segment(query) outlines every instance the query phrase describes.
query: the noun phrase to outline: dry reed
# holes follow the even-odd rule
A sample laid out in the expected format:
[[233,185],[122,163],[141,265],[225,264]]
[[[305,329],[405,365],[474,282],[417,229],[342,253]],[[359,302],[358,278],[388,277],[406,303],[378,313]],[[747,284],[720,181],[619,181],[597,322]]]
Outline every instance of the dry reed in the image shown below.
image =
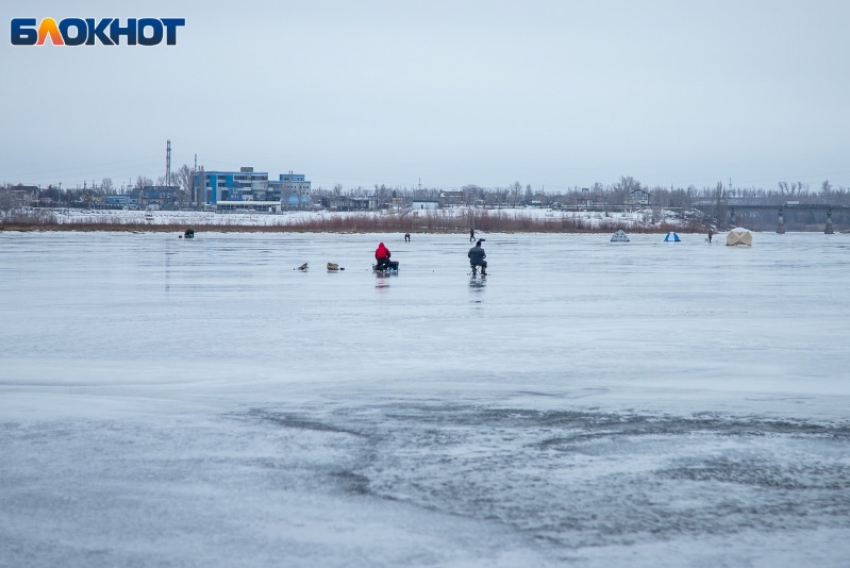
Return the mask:
[[81,231],[182,232],[189,228],[199,231],[217,232],[274,233],[308,232],[355,233],[449,233],[468,232],[470,228],[485,233],[612,233],[619,229],[633,233],[704,232],[705,228],[696,220],[681,225],[664,222],[653,224],[620,222],[607,218],[598,219],[596,223],[589,219],[566,216],[539,217],[498,211],[477,210],[461,215],[452,215],[439,211],[415,215],[386,215],[358,214],[336,215],[277,224],[245,224],[230,216],[222,217],[221,222],[186,221],[161,224],[122,221],[118,216],[105,216],[99,220],[61,221],[54,215],[13,215],[0,222],[0,231]]

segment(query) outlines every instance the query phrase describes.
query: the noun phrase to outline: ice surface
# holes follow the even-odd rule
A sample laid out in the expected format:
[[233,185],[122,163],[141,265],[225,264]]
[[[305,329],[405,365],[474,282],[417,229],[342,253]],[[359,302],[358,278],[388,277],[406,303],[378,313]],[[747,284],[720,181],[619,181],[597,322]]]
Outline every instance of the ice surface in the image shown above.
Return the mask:
[[[468,235],[401,235],[199,233],[191,241],[174,234],[80,233],[0,233],[0,566],[846,566],[850,547],[850,357],[845,344],[850,311],[850,235],[755,233],[753,248],[726,247],[686,233],[674,248],[659,235],[630,235],[631,243],[613,245],[609,235],[485,235],[490,276],[472,279],[467,263]],[[371,253],[382,240],[402,264],[399,275],[374,276]],[[345,271],[327,272],[326,262],[337,262]]]

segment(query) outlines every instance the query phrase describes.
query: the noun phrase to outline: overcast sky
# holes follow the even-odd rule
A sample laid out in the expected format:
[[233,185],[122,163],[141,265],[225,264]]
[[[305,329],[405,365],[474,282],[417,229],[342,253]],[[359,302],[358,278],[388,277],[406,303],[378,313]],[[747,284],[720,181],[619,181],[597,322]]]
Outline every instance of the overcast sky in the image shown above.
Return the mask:
[[[209,170],[228,170],[250,165],[275,177],[290,170],[305,174],[317,186],[370,187],[377,184],[452,188],[465,185],[506,186],[516,181],[549,190],[612,183],[627,174],[650,186],[714,186],[718,181],[738,187],[775,188],[779,181],[801,181],[817,189],[823,180],[850,188],[850,2],[843,0],[702,0],[523,0],[352,0],[157,2],[3,0],[2,137],[0,141],[0,182],[79,185],[109,176],[118,187],[139,175],[164,176],[166,139],[172,142],[172,170],[195,160]],[[183,17],[175,46],[12,47],[11,18]]]

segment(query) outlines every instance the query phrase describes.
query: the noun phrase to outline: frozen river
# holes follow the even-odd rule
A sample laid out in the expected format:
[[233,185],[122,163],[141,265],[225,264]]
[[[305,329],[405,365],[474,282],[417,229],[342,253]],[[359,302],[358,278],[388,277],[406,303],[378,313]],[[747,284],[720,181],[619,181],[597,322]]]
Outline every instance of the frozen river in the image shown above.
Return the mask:
[[[479,282],[468,275],[465,235],[415,235],[409,244],[398,235],[246,234],[199,233],[192,241],[167,233],[0,233],[0,567],[421,566],[665,566],[840,567],[850,563],[850,289],[850,235],[755,234],[752,249],[724,247],[722,235],[710,246],[701,235],[683,235],[682,243],[663,243],[661,235],[635,235],[629,244],[612,245],[608,235],[484,235],[491,275]],[[370,270],[371,254],[382,239],[402,266],[398,276],[376,277]],[[336,262],[346,270],[328,273],[325,263]]]

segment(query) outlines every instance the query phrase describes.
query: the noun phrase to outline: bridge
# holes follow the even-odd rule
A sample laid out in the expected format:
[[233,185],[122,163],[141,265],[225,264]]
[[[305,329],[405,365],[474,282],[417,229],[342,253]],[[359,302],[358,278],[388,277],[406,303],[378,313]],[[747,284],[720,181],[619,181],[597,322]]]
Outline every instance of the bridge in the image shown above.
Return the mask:
[[[787,201],[781,204],[755,204],[739,203],[731,201],[726,201],[725,204],[729,212],[729,221],[733,226],[737,224],[736,219],[736,211],[761,211],[770,210],[777,211],[778,217],[776,233],[785,234],[784,221],[785,213],[791,211],[826,211],[825,234],[833,234],[834,230],[833,226],[832,215],[833,211],[850,211],[850,205],[843,205],[824,203],[805,203],[797,201]],[[703,203],[696,206],[704,205],[708,206],[710,203]],[[717,205],[714,201],[711,206]]]

